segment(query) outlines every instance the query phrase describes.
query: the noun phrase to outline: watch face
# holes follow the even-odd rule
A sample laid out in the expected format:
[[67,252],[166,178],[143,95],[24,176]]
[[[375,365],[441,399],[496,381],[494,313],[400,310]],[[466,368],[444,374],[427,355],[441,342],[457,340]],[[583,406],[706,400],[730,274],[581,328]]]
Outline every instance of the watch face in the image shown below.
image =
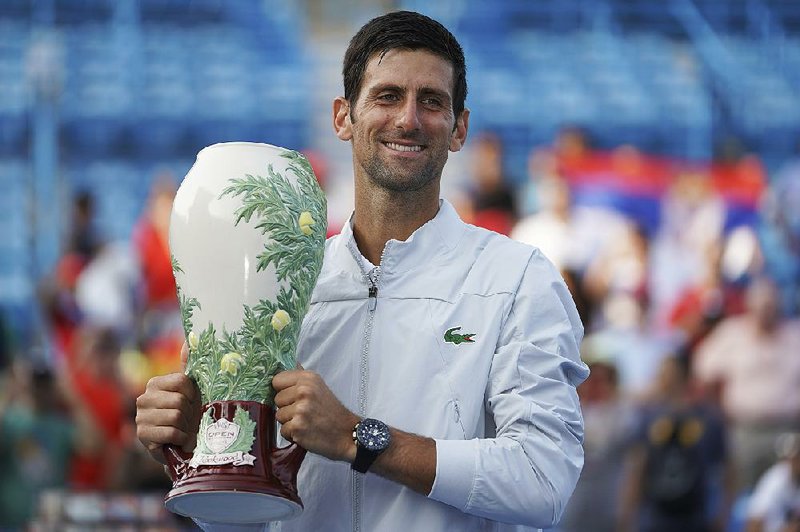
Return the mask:
[[371,451],[381,451],[388,447],[390,440],[390,436],[388,426],[384,423],[378,420],[372,419],[366,419],[359,423],[356,436],[360,445]]

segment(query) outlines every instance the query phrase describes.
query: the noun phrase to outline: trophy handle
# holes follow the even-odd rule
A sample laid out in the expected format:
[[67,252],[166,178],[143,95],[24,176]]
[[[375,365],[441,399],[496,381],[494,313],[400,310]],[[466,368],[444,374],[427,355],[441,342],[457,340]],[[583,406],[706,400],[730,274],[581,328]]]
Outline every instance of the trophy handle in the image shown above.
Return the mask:
[[298,472],[301,464],[306,454],[306,450],[295,443],[282,448],[275,448],[272,452],[272,458],[271,463],[274,476],[285,486],[290,487],[295,486]]
[[174,482],[183,476],[193,455],[192,453],[188,453],[173,445],[166,444],[162,446],[162,451],[167,462],[167,470],[172,481]]

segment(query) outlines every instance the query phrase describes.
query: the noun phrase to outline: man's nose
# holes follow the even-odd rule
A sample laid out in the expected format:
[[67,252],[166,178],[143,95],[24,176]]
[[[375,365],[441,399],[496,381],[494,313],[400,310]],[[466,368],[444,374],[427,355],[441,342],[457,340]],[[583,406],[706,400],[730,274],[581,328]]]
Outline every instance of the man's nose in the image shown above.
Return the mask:
[[403,105],[398,114],[396,121],[396,126],[406,131],[411,131],[420,129],[419,108],[417,101],[414,99],[408,99]]

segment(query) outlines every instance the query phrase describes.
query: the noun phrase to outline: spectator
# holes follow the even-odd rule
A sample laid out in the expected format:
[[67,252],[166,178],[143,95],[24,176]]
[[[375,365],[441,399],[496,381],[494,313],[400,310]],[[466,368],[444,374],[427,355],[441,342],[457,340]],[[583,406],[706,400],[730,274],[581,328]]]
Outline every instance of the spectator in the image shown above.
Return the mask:
[[184,338],[169,245],[169,227],[173,201],[176,193],[176,188],[173,178],[168,175],[161,175],[153,183],[145,211],[136,224],[133,235],[133,245],[138,261],[138,271],[142,288],[142,295],[138,319],[138,339],[150,365],[156,365],[163,369],[173,370],[179,362],[174,355]]
[[82,331],[82,346],[78,357],[70,375],[77,394],[86,406],[93,422],[98,427],[103,447],[94,453],[76,456],[72,463],[71,484],[78,489],[106,489],[112,484],[113,476],[125,446],[130,440],[130,432],[126,433],[129,409],[132,405],[132,399],[124,395],[125,387],[120,377],[118,365],[120,350],[118,336],[112,329],[87,329]]
[[649,325],[647,318],[647,301],[628,294],[618,294],[605,301],[601,309],[604,319],[604,326],[588,334],[584,340],[583,348],[613,361],[619,376],[619,394],[635,402],[641,402],[649,395],[663,359],[673,351],[676,345],[676,339],[667,334],[656,333]]
[[136,325],[138,303],[136,289],[138,282],[138,274],[135,261],[126,245],[121,243],[109,243],[102,246],[95,257],[80,273],[75,284],[75,298],[86,325],[97,328],[113,328],[127,339],[132,334]]
[[652,244],[653,267],[651,285],[655,308],[663,311],[665,315],[659,317],[659,322],[665,322],[667,311],[675,305],[676,295],[681,294],[686,288],[701,283],[709,274],[707,270],[710,266],[708,259],[712,249],[719,246],[726,215],[725,204],[711,186],[709,175],[703,171],[685,170],[676,175],[670,188],[662,200],[662,224]]
[[516,220],[516,211],[514,195],[509,187],[503,166],[503,147],[501,139],[495,134],[484,132],[476,139],[472,154],[473,160],[473,189],[471,190],[472,218],[470,222],[477,226],[486,228],[505,235],[509,234]]
[[780,460],[761,477],[748,503],[746,532],[800,532],[800,433],[791,433],[780,436],[776,446]]
[[744,313],[745,307],[743,289],[724,277],[721,264],[722,252],[721,246],[715,245],[708,248],[708,267],[704,269],[704,275],[700,281],[689,286],[681,293],[669,310],[668,315],[668,326],[680,333],[689,347],[694,348],[723,318]]
[[176,286],[172,270],[169,246],[169,227],[172,205],[176,190],[175,182],[170,175],[162,175],[157,178],[151,188],[145,211],[136,224],[133,235],[134,248],[137,253],[144,291],[143,307],[145,311],[177,308]]
[[624,235],[629,229],[629,222],[622,216],[608,209],[595,206],[573,206],[570,188],[562,177],[551,177],[543,178],[538,185],[539,211],[521,220],[511,231],[511,238],[540,248],[545,255],[560,269],[568,269],[582,274],[588,265],[598,254]]
[[561,128],[558,133],[554,143],[553,150],[557,160],[560,175],[570,175],[589,165],[594,151],[589,133],[584,129],[578,126],[572,125],[568,125]]
[[48,329],[56,355],[62,360],[70,361],[75,351],[76,333],[83,320],[83,315],[76,298],[76,288],[78,280],[84,269],[92,262],[103,245],[103,240],[95,224],[95,204],[93,195],[86,190],[76,194],[73,199],[72,216],[64,252],[57,262],[54,271],[40,282],[38,293]]
[[759,278],[752,283],[747,292],[747,313],[727,318],[720,323],[698,347],[695,364],[695,373],[705,388],[720,404],[731,424],[731,440],[738,484],[741,489],[751,489],[757,480],[773,462],[774,441],[781,433],[796,430],[800,419],[800,324],[797,319],[787,319],[781,315],[777,288],[768,278]]
[[102,243],[102,238],[95,225],[95,201],[91,193],[87,191],[81,191],[73,198],[72,219],[67,245],[66,254],[76,254],[84,263],[88,263],[94,256]]
[[[723,530],[731,500],[730,479],[726,465],[727,454],[723,421],[717,413],[706,405],[693,400],[689,390],[689,360],[685,353],[664,359],[656,383],[656,396],[640,410],[629,458],[629,466],[622,496],[621,531],[638,530],[642,532],[705,532],[711,530]],[[710,490],[716,484],[725,486],[725,499],[716,518],[709,517],[711,505]]]
[[[588,293],[598,307],[618,296],[628,296],[642,302],[642,308],[648,299],[649,243],[643,230],[630,223],[620,234],[619,237],[598,253],[596,257],[588,266],[584,276],[584,285]],[[642,315],[642,320],[648,317]]]

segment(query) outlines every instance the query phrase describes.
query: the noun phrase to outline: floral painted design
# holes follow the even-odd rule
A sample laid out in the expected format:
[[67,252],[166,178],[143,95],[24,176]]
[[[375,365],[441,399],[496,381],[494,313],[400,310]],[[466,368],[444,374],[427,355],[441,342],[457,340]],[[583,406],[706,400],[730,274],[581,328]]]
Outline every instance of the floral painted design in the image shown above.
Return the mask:
[[274,266],[278,281],[282,283],[275,301],[263,300],[253,307],[243,305],[243,325],[236,331],[217,331],[213,323],[208,323],[203,331],[196,330],[192,323],[193,311],[201,306],[195,298],[188,298],[180,291],[180,266],[173,256],[173,270],[178,281],[178,293],[189,352],[186,373],[197,382],[204,403],[220,400],[257,401],[272,405],[273,392],[270,381],[280,370],[295,368],[297,340],[302,320],[308,310],[311,294],[321,269],[327,226],[326,199],[307,160],[297,152],[286,150],[283,156],[289,159],[288,169],[297,179],[294,184],[270,166],[266,169],[267,177],[252,175],[231,179],[221,196],[236,197],[242,201],[235,214],[235,223],[255,221],[255,226],[265,237],[264,251],[257,257],[257,272],[262,272],[270,265]]

